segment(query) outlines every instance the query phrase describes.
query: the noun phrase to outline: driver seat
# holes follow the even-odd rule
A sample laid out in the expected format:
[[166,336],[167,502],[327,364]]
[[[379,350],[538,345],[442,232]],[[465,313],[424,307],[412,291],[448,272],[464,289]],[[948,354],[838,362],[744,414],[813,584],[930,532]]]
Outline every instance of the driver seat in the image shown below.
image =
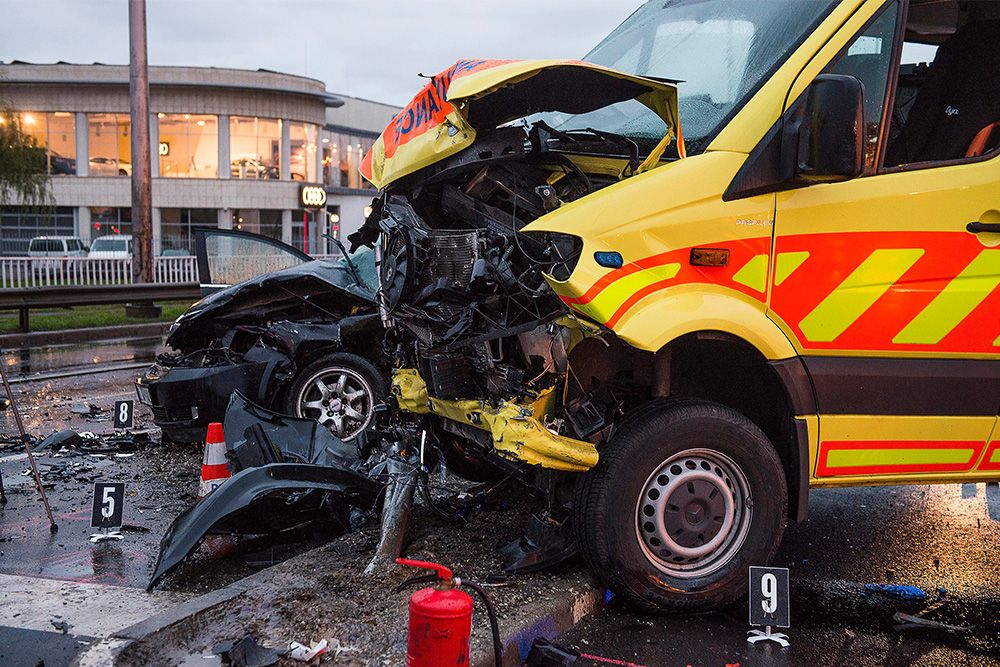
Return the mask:
[[886,164],[891,166],[914,162],[954,160],[985,152],[991,147],[991,137],[1000,119],[1000,21],[991,20],[967,23],[940,46],[928,76],[921,87],[908,117],[899,134],[887,149]]

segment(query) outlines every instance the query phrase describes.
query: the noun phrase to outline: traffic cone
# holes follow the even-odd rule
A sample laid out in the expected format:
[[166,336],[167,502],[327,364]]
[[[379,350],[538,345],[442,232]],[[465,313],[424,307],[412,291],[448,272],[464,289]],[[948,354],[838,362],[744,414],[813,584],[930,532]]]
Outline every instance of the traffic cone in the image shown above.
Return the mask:
[[223,483],[231,474],[227,466],[225,442],[222,423],[214,422],[208,425],[204,454],[199,487],[198,500],[202,499]]

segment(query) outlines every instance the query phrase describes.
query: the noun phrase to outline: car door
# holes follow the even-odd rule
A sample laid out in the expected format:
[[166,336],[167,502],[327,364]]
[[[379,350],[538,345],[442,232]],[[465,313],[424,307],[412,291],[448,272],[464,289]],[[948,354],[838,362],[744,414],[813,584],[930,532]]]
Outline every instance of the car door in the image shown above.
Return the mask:
[[195,243],[200,286],[203,296],[262,274],[300,264],[313,260],[310,256],[291,246],[275,239],[257,234],[233,230],[200,228],[195,231]]
[[925,481],[999,476],[980,467],[1000,401],[1000,234],[976,233],[971,222],[1000,222],[1000,157],[888,170],[878,167],[884,149],[887,100],[891,98],[905,3],[882,4],[862,32],[828,44],[794,86],[790,101],[821,71],[857,76],[864,86],[864,174],[843,182],[818,184],[777,193],[774,244],[775,267],[771,276],[770,316],[782,326],[802,356],[813,382],[819,414],[819,441],[812,454],[814,484]]

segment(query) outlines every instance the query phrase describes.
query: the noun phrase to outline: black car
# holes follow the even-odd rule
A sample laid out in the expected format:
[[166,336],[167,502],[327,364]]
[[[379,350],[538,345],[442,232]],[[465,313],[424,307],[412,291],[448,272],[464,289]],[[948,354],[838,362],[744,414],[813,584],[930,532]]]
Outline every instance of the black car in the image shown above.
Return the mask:
[[371,252],[360,252],[349,260],[315,259],[274,239],[239,231],[199,229],[196,238],[198,270],[204,296],[172,324],[166,340],[169,349],[136,382],[139,401],[152,407],[154,419],[166,438],[178,442],[203,441],[208,422],[222,421],[231,393],[237,390],[259,405],[286,414],[317,419],[342,441],[352,439],[370,423],[374,407],[387,391],[385,370],[371,361],[383,358],[381,347],[384,330],[374,303],[375,267]]

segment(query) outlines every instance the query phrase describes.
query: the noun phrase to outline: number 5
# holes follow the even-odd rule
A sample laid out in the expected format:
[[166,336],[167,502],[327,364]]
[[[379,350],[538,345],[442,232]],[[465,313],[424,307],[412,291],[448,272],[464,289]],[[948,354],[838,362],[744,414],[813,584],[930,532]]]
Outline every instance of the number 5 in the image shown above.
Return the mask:
[[102,516],[106,519],[110,518],[114,515],[115,507],[115,500],[113,494],[114,490],[113,487],[104,487],[103,490],[102,506],[101,510]]

